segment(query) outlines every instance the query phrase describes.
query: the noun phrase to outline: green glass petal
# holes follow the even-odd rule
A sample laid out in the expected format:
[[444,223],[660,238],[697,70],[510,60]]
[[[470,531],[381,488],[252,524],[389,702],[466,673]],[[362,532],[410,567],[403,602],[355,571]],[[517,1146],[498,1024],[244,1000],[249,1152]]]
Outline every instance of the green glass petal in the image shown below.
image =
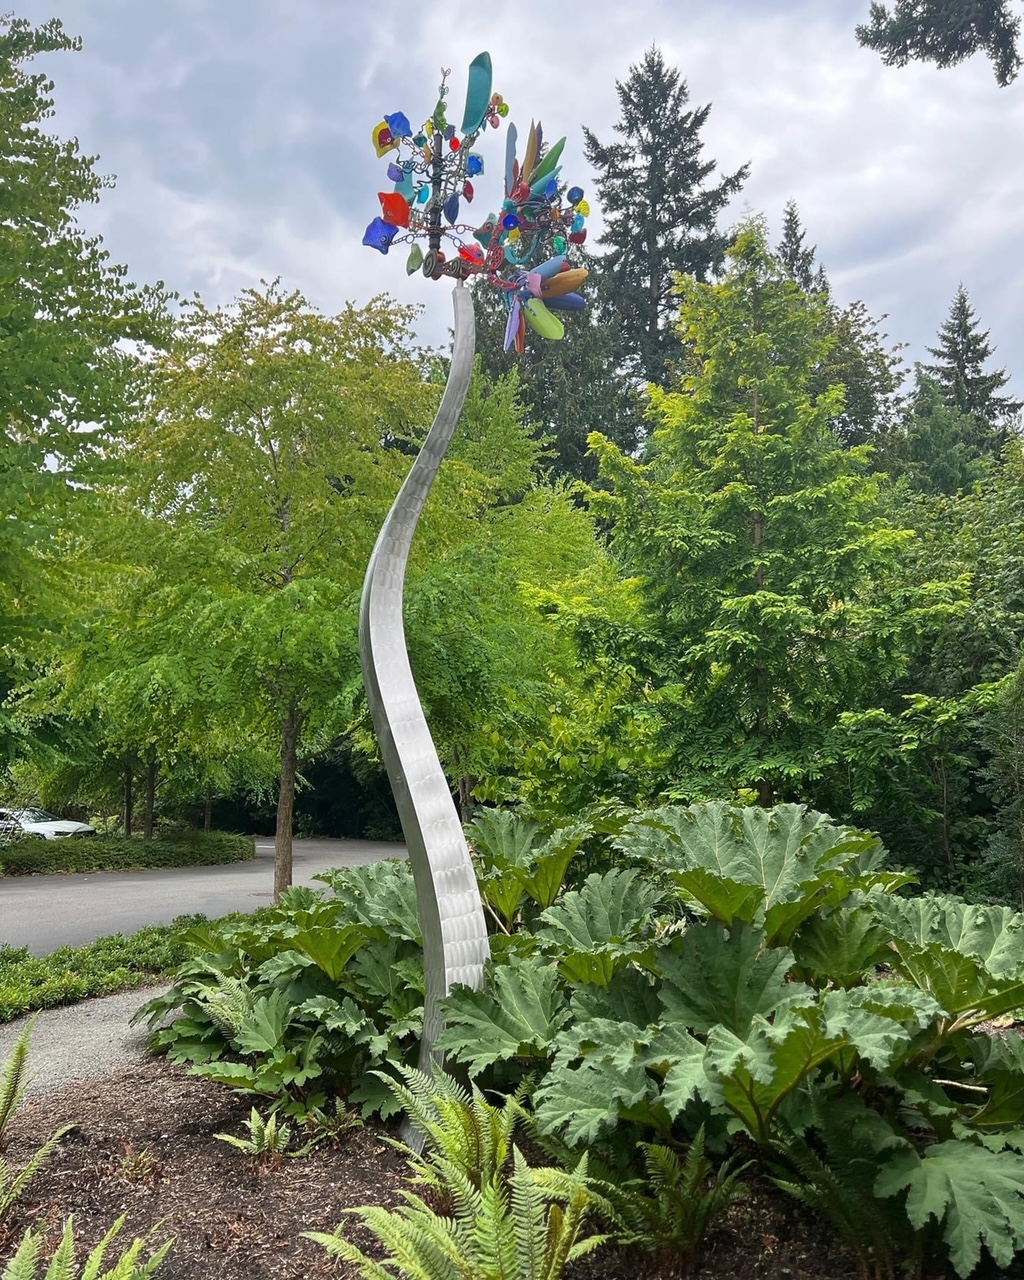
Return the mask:
[[492,92],[492,64],[489,52],[482,52],[470,63],[466,105],[461,130],[462,134],[471,134],[479,130],[489,109]]
[[527,179],[527,183],[531,188],[543,178],[552,173],[559,161],[566,141],[564,137],[552,145],[544,157],[536,166]]

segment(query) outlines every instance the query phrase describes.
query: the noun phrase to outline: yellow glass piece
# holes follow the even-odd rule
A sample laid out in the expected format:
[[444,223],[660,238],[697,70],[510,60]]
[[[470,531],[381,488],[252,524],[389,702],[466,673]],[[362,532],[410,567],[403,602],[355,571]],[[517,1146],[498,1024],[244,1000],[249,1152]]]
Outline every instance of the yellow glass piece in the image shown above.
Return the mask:
[[577,213],[585,217],[591,213],[591,207],[588,201],[584,199],[579,202],[574,208]]

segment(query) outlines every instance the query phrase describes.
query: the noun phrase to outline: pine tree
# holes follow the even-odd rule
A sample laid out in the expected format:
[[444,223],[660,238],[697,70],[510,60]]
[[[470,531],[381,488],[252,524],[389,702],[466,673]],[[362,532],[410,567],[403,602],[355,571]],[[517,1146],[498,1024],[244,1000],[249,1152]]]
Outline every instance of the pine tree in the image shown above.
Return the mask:
[[998,394],[1010,379],[1004,368],[985,372],[983,367],[995,351],[987,331],[981,330],[966,290],[961,283],[953,300],[948,317],[939,329],[938,346],[926,348],[936,359],[936,363],[922,365],[922,369],[940,385],[946,403],[972,419],[975,425],[974,439],[970,442],[978,456],[998,455],[1006,439],[1012,420],[1020,411],[1023,402]]
[[880,52],[886,65],[905,66],[911,60],[931,62],[940,68],[952,67],[979,51],[985,52],[992,61],[998,85],[1005,86],[1014,80],[1021,65],[1018,43],[1020,19],[1012,15],[1009,0],[896,0],[892,10],[878,2],[870,5],[870,23],[857,26],[857,38],[861,44]]
[[604,145],[584,127],[586,157],[598,173],[596,184],[606,224],[599,242],[609,248],[604,269],[603,310],[621,335],[623,362],[628,372],[649,382],[668,386],[682,347],[674,326],[677,312],[675,281],[678,272],[706,282],[723,264],[728,238],[716,228],[719,215],[749,174],[749,164],[709,186],[717,162],[703,158],[700,134],[710,113],[710,104],[688,111],[689,89],[677,70],[667,66],[660,51],[653,45],[623,82],[616,82],[622,117],[614,127],[623,140]]
[[790,200],[784,210],[782,237],[776,249],[776,258],[788,276],[806,293],[829,293],[829,284],[824,268],[819,264],[815,271],[816,246],[805,246],[806,233],[802,225],[796,201]]

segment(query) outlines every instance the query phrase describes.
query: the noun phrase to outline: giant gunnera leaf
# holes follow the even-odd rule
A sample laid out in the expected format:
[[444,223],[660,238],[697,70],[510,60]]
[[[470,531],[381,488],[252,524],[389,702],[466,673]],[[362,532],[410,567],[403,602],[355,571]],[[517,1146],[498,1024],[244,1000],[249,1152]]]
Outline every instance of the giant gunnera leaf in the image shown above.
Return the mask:
[[477,992],[462,986],[456,987],[443,1003],[443,1014],[447,1025],[438,1042],[439,1049],[466,1064],[473,1076],[495,1062],[519,1057],[547,1059],[559,1031],[569,1018],[569,1009],[562,982],[554,965],[539,957],[522,958],[513,957],[507,963],[489,966],[487,988]]
[[560,969],[571,981],[608,986],[615,972],[647,949],[654,909],[661,895],[660,887],[644,883],[635,869],[588,875],[582,889],[565,893],[561,900],[540,915],[543,926],[536,935],[542,946],[549,954],[557,956]]
[[763,927],[768,945],[788,945],[801,924],[819,909],[839,904],[857,887],[867,866],[876,860],[881,847],[876,837],[834,824],[828,817],[791,803],[767,810],[757,807],[739,808],[720,801],[687,807],[667,807],[652,812],[629,824],[618,841],[619,848],[668,872],[683,892],[729,928],[738,920]]
[[906,1210],[913,1227],[921,1229],[933,1219],[940,1224],[953,1266],[960,1277],[967,1277],[980,1261],[982,1244],[989,1250],[997,1266],[1006,1268],[1024,1244],[1024,1157],[1012,1151],[994,1152],[968,1142],[949,1140],[927,1147],[922,1156],[912,1149],[898,1151],[880,1171],[875,1184],[875,1193],[886,1198],[907,1191]]

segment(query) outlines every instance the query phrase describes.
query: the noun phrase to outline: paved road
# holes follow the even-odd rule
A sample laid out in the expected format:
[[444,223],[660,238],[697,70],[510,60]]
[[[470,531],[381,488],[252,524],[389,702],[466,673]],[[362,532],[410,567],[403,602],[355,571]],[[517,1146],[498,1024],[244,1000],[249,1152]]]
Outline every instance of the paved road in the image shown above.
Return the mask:
[[[132,932],[147,924],[168,923],[181,914],[202,913],[212,918],[233,911],[248,911],[271,903],[273,886],[273,842],[257,839],[255,861],[221,866],[131,872],[34,876],[0,878],[0,942],[29,948],[33,955],[43,955],[62,945],[82,945],[106,934]],[[404,845],[356,840],[297,840],[294,844],[294,884],[313,884],[312,876],[328,868],[372,863],[388,857],[406,857]]]

